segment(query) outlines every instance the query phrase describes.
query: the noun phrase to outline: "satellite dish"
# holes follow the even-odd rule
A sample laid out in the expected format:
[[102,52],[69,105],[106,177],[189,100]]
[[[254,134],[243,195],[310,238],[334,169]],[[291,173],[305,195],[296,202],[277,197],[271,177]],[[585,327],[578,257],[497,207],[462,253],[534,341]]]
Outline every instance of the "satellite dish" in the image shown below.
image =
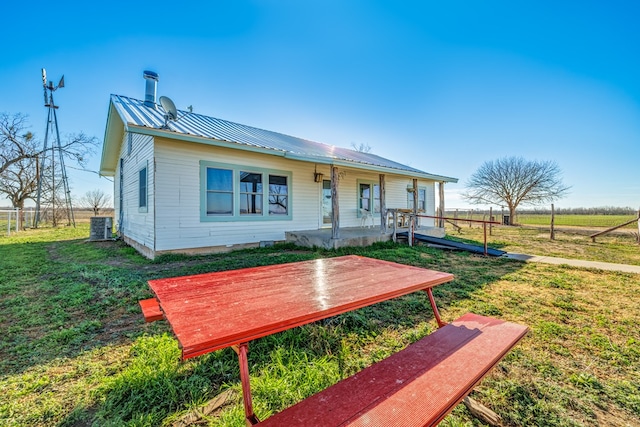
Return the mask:
[[175,105],[173,101],[169,98],[165,96],[160,96],[159,101],[163,108],[165,112],[165,119],[174,121],[177,120],[177,110]]

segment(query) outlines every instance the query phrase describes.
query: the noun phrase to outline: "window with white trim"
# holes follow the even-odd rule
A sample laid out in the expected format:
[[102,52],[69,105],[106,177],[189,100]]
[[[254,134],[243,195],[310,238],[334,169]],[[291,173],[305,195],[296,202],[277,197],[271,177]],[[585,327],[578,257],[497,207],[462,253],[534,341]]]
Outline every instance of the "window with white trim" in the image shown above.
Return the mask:
[[291,172],[244,166],[201,161],[201,221],[263,220],[291,219]]
[[[426,213],[426,188],[422,187],[418,187],[418,210]],[[407,202],[407,208],[413,210],[413,206],[414,202],[413,193],[408,191]]]
[[358,187],[358,216],[362,215],[363,211],[370,213],[380,213],[380,187],[379,183],[371,181],[360,181],[359,179],[357,183]]

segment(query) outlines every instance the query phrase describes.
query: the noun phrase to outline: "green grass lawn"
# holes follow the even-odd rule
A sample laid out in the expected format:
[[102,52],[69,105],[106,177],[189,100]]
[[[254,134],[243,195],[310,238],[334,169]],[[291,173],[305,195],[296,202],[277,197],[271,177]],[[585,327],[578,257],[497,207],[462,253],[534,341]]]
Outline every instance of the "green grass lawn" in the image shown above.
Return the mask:
[[[554,215],[554,226],[600,227],[609,228],[625,223],[632,220],[637,219],[637,215],[583,215],[561,214]],[[551,214],[519,214],[516,221],[520,224],[529,225],[540,225],[549,226],[551,219]],[[637,222],[626,226],[626,228],[637,230]]]
[[[0,238],[0,392],[0,426],[147,426],[170,425],[223,392],[230,394],[229,404],[204,419],[211,426],[244,426],[236,355],[230,348],[180,363],[177,343],[164,321],[145,324],[136,301],[150,296],[146,283],[149,279],[295,261],[352,253],[454,273],[456,280],[435,290],[443,319],[448,322],[469,311],[529,325],[531,332],[472,393],[473,397],[501,415],[506,426],[640,426],[640,275],[521,263],[517,261],[391,243],[337,251],[310,250],[284,246],[205,256],[167,256],[149,262],[120,242],[86,242],[88,225],[81,225],[76,229],[34,230]],[[252,342],[249,355],[255,411],[261,418],[272,414],[389,355],[434,330],[435,325],[425,294],[417,293]],[[602,252],[609,261],[625,244],[632,248],[618,259],[634,260],[639,247],[628,242],[599,242],[594,248],[580,240],[567,239],[552,243],[537,234],[508,234],[500,228],[489,240],[497,247],[595,257]],[[445,426],[481,426],[461,404],[441,425]],[[459,238],[477,241],[480,231],[463,229]]]

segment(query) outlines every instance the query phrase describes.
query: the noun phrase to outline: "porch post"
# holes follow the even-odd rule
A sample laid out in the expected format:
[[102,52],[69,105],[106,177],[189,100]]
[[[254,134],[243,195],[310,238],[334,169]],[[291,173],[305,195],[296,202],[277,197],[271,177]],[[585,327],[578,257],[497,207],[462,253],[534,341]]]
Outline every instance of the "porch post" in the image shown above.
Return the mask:
[[385,179],[385,175],[380,173],[379,178],[380,204],[380,212],[381,226],[380,224],[381,233],[386,233],[387,229],[387,223],[386,200]]
[[444,228],[444,211],[445,207],[444,196],[444,184],[446,184],[443,181],[439,182],[439,203],[440,217],[441,217],[438,221],[438,227],[443,228]]
[[[410,239],[413,239],[413,233],[418,226],[419,222],[417,215],[418,213],[418,204],[419,200],[418,183],[418,179],[414,178],[413,181],[413,207],[412,226],[410,225],[411,236]],[[410,223],[411,225],[411,218]]]
[[331,165],[331,185],[332,207],[332,239],[339,239],[339,214],[338,191],[338,180],[339,182],[338,167]]
[[414,178],[413,181],[413,214],[417,216],[418,210],[418,202],[419,198],[418,191],[418,180]]

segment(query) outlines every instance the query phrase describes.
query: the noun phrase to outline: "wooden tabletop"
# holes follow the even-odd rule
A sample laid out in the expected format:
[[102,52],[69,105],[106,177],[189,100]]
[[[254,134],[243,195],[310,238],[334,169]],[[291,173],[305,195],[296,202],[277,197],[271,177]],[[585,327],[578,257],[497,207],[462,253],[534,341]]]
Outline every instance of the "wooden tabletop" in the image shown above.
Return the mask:
[[285,330],[441,284],[453,280],[453,275],[421,268],[352,255],[347,256],[172,278],[149,281],[149,285],[154,293],[181,346],[183,359],[200,355],[226,347],[243,343]]

